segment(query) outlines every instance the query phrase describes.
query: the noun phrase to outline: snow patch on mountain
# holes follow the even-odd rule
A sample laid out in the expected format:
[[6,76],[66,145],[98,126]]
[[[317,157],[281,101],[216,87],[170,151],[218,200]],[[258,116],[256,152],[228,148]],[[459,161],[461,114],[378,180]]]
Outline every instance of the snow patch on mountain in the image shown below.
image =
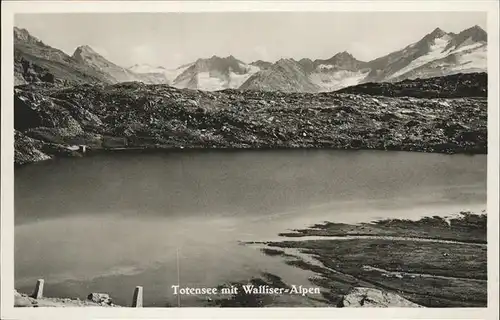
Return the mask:
[[443,53],[441,58],[435,59],[401,74],[397,77],[391,78],[391,81],[399,81],[407,79],[425,78],[450,75],[458,73],[483,72],[487,70],[487,45],[483,43],[475,43],[464,46],[461,46],[456,49],[450,48]]
[[359,71],[339,70],[332,72],[316,72],[312,73],[309,77],[312,83],[316,85],[320,88],[319,91],[332,91],[337,90],[342,88],[359,84],[367,75],[369,71]]
[[247,73],[243,74],[239,74],[232,72],[229,73],[229,82],[227,87],[230,88],[234,88],[234,89],[238,88],[254,74],[260,71],[260,68],[256,66],[250,65],[246,66],[247,68]]
[[195,89],[207,91],[213,91],[231,88],[238,88],[248,79],[254,74],[261,70],[258,66],[246,64],[232,56],[222,58],[214,56],[207,59],[199,59],[193,63],[177,70],[177,74],[172,82],[174,87]]
[[215,77],[211,77],[209,72],[202,72],[197,74],[197,84],[198,88],[199,88],[206,91],[214,91],[222,89],[225,85],[225,82],[219,78]]
[[[199,72],[196,76],[196,80],[195,80],[197,89],[207,91],[216,91],[230,88],[231,89],[236,89],[240,87],[243,83],[255,73],[261,69],[252,66],[246,74],[240,74],[230,71],[227,77],[222,77],[214,76],[209,72]],[[180,88],[189,88],[193,80],[194,79],[186,78],[178,82],[176,82],[174,86]]]
[[484,44],[482,43],[472,43],[464,46],[460,46],[460,47],[456,49],[451,51],[451,53],[457,53],[465,51],[469,51],[474,49],[484,47]]
[[168,69],[164,70],[164,74],[167,79],[169,83],[173,83],[176,78],[185,71],[192,65],[190,64],[188,64],[175,69]]
[[316,67],[321,70],[327,69],[326,70],[334,69],[337,67],[333,65],[321,64]]
[[423,65],[431,61],[443,58],[450,53],[445,51],[444,50],[452,38],[447,34],[443,36],[434,40],[434,44],[431,45],[427,54],[421,56],[414,60],[405,67],[394,73],[388,78],[390,79],[395,78]]
[[458,65],[452,68],[452,70],[462,70],[471,69],[471,71],[482,71],[487,69],[487,45],[483,45],[478,48],[474,48],[467,50],[460,50],[464,53],[458,57]]

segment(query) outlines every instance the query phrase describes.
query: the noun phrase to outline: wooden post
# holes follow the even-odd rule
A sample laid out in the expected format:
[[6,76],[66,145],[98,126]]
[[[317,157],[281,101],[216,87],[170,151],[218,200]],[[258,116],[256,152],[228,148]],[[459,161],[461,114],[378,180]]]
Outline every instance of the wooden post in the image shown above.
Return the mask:
[[44,279],[38,279],[32,297],[36,299],[39,299],[43,297]]
[[134,291],[132,307],[134,307],[138,308],[143,306],[143,287],[141,286],[136,286],[135,290]]

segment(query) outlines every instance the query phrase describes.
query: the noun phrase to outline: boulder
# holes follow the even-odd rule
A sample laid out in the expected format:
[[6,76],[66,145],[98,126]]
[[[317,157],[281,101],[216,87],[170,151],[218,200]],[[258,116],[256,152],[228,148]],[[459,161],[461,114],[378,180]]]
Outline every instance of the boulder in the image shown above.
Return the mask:
[[14,290],[14,306],[17,307],[36,307],[37,305],[37,301],[34,299],[24,294],[19,293],[17,290]]
[[105,304],[110,305],[112,304],[112,300],[109,295],[110,294],[102,293],[90,293],[87,298],[89,300],[96,303],[101,304]]
[[355,287],[349,293],[345,295],[339,306],[342,307],[360,307],[377,308],[398,307],[402,307],[406,308],[410,307],[414,308],[423,307],[393,293],[373,288]]

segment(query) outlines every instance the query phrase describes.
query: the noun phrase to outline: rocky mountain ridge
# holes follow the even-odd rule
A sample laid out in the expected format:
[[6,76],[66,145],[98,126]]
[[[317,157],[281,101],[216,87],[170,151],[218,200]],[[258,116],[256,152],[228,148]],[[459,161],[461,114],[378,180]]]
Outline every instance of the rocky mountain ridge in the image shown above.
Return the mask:
[[[407,79],[428,78],[462,73],[483,72],[487,71],[487,33],[477,25],[462,31],[458,34],[448,33],[439,28],[426,35],[420,40],[400,50],[367,62],[359,61],[346,51],[337,54],[328,59],[318,59],[313,61],[306,58],[297,61],[290,58],[290,62],[299,65],[298,69],[306,71],[301,75],[302,81],[297,82],[295,76],[281,77],[277,79],[270,77],[264,72],[259,73],[249,79],[241,88],[252,88],[269,91],[280,90],[291,92],[314,92],[333,91],[359,84],[373,82],[397,82]],[[272,70],[274,65],[268,69]]]
[[79,47],[71,57],[59,50],[46,45],[23,29],[15,28],[15,84],[21,84],[37,82],[62,83],[92,83],[96,82],[113,83],[136,81],[151,84],[170,84],[176,87],[212,91],[227,89],[239,89],[293,92],[318,92],[333,91],[359,84],[371,82],[396,82],[407,79],[426,78],[462,73],[487,72],[487,33],[478,26],[473,26],[457,34],[446,32],[439,28],[426,35],[420,40],[388,55],[367,62],[358,60],[348,52],[340,52],[327,59],[281,59],[273,63],[260,60],[247,64],[232,56],[221,58],[216,56],[198,60],[173,70],[143,65],[135,65],[129,68],[123,68],[106,59],[87,45]]
[[163,74],[159,73],[154,73],[138,74],[121,67],[109,61],[87,45],[78,46],[71,57],[62,51],[47,45],[37,38],[31,35],[26,29],[22,29],[14,27],[14,67],[15,85],[30,83],[51,83],[63,85],[85,83],[116,83],[128,81],[138,81],[146,83],[167,83],[167,80]]
[[94,69],[80,63],[70,56],[60,50],[50,47],[37,38],[29,34],[26,29],[14,28],[14,81],[15,85],[30,83],[81,84],[82,83],[110,83],[109,76]]
[[138,81],[150,84],[154,84],[167,83],[167,79],[162,72],[155,73],[151,72],[144,73],[136,73],[125,68],[119,66],[111,62],[95,51],[88,45],[84,45],[76,48],[72,56],[72,58],[82,64],[109,75],[111,83],[115,83],[131,81]]
[[461,32],[458,34],[448,33],[439,28],[426,35],[419,41],[409,45],[401,50],[392,53],[369,62],[368,63],[371,70],[368,76],[361,82],[379,82],[386,81],[395,82],[407,79],[424,78],[447,75],[458,73],[483,72],[487,70],[486,57],[487,37],[486,32],[478,26],[474,26]]
[[410,80],[410,79],[394,83],[382,82],[384,83],[365,83],[341,89],[337,91],[338,93],[365,94],[377,96],[398,97],[410,96],[424,98],[429,97],[450,98],[470,96],[487,98],[487,73],[470,73],[464,74],[460,73],[444,77],[437,77],[431,78]]
[[309,80],[307,69],[292,59],[281,59],[267,69],[258,72],[253,75],[238,88],[246,90],[273,91],[292,92],[319,92],[319,87]]

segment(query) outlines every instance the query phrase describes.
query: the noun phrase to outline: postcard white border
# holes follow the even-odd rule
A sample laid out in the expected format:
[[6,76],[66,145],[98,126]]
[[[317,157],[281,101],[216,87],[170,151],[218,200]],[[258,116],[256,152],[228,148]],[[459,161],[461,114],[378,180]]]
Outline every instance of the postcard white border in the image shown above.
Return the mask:
[[[499,229],[499,102],[498,98],[499,78],[499,38],[498,3],[494,1],[445,1],[257,1],[41,1],[20,1],[2,2],[2,46],[1,161],[1,319],[133,319],[240,318],[244,319],[265,318],[300,319],[304,318],[331,319],[498,319],[499,287],[498,259]],[[443,308],[403,309],[399,308],[381,309],[314,308],[116,308],[13,308],[14,270],[14,246],[13,185],[14,181],[13,160],[14,155],[13,138],[13,18],[15,13],[110,12],[222,12],[275,11],[472,11],[488,13],[488,112],[488,180],[487,187],[488,205],[488,308]]]

